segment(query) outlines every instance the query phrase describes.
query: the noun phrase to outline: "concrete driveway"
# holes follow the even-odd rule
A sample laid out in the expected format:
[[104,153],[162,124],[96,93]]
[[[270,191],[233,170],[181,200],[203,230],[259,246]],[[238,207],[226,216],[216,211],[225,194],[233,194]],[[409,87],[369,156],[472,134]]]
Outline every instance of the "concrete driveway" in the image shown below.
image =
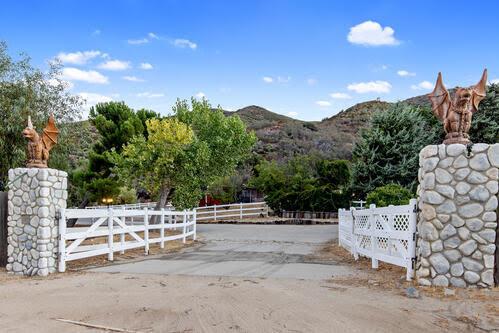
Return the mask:
[[338,237],[338,225],[232,225],[224,224],[218,225],[200,224],[198,228],[198,237],[205,243],[199,247],[187,249],[179,253],[148,258],[138,262],[118,264],[91,270],[95,272],[103,272],[141,274],[158,274],[204,276],[218,276],[308,279],[320,280],[336,276],[354,274],[351,268],[329,262],[325,263],[315,261],[309,256],[319,249],[323,243]]

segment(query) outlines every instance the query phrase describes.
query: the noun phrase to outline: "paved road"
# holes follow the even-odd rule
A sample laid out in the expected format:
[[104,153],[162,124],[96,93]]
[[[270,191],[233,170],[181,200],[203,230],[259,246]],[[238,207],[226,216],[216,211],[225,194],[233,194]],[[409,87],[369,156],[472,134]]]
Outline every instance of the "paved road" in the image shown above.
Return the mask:
[[131,263],[119,264],[99,268],[92,270],[99,272],[111,272],[205,276],[267,277],[303,279],[326,279],[332,276],[353,274],[350,268],[332,263],[323,264],[310,259],[309,255],[319,249],[323,243],[337,238],[338,230],[337,226],[333,225],[223,225],[198,225],[198,233],[199,237],[205,244],[200,247],[188,249],[179,253],[161,256]]

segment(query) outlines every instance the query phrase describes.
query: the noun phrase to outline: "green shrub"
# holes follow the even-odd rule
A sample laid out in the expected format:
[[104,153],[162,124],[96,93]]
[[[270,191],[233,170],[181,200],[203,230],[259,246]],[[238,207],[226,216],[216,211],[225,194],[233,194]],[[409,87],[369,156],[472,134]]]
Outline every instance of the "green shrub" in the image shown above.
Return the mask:
[[394,183],[379,187],[378,187],[367,195],[367,204],[374,204],[378,207],[384,207],[390,205],[404,205],[408,204],[410,199],[413,198],[413,193],[406,188],[398,184],[392,184]]

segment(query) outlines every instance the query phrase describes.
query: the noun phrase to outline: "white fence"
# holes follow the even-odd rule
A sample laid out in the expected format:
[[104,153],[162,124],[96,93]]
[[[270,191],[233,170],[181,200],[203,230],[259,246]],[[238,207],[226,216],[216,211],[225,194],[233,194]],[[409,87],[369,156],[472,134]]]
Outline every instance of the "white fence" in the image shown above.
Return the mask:
[[409,205],[381,207],[377,208],[373,204],[367,209],[358,210],[351,208],[350,210],[340,209],[338,213],[339,221],[339,244],[351,252],[357,260],[359,255],[372,258],[372,268],[377,268],[379,260],[406,268],[407,272],[407,280],[411,280],[414,274],[417,213],[417,200],[411,199]]
[[[65,272],[67,261],[107,254],[108,260],[112,261],[115,252],[123,253],[128,249],[143,247],[147,256],[150,244],[157,243],[163,248],[166,241],[182,239],[185,244],[187,237],[191,236],[196,240],[196,211],[175,211],[163,210],[157,211],[145,209],[141,210],[131,210],[123,208],[118,210],[110,208],[106,209],[61,209],[59,219],[59,263],[58,268],[60,272]],[[71,218],[96,220],[89,227],[66,227],[66,220]],[[131,219],[139,217],[143,221],[142,225],[130,224]],[[86,240],[91,241],[96,244],[82,244]],[[150,218],[155,216],[155,224],[150,223]],[[159,235],[150,232],[159,230]],[[115,235],[119,235],[119,240],[115,241]],[[173,231],[167,236],[166,231]],[[129,235],[128,240],[125,235]]]
[[231,219],[236,219],[241,220],[245,218],[268,217],[269,209],[265,202],[257,202],[253,203],[242,203],[222,205],[218,205],[199,207],[194,210],[196,210],[197,220],[213,221]]

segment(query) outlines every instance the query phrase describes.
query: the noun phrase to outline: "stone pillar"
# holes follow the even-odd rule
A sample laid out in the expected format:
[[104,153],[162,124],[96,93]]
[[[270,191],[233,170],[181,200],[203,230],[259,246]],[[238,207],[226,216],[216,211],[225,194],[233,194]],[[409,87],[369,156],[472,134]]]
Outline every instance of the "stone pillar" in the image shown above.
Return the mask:
[[416,274],[420,285],[449,286],[463,287],[470,286],[490,287],[494,285],[494,256],[496,249],[495,241],[497,229],[498,185],[499,145],[477,144],[473,145],[470,152],[463,144],[426,146],[420,153],[419,159],[420,165],[419,173],[418,202],[419,207],[418,236],[417,252],[419,260]]
[[67,173],[56,169],[20,168],[9,170],[8,215],[8,263],[6,267],[8,271],[20,275],[37,275],[44,276],[57,271],[58,239],[58,221],[55,216],[60,208],[66,208],[67,190]]

